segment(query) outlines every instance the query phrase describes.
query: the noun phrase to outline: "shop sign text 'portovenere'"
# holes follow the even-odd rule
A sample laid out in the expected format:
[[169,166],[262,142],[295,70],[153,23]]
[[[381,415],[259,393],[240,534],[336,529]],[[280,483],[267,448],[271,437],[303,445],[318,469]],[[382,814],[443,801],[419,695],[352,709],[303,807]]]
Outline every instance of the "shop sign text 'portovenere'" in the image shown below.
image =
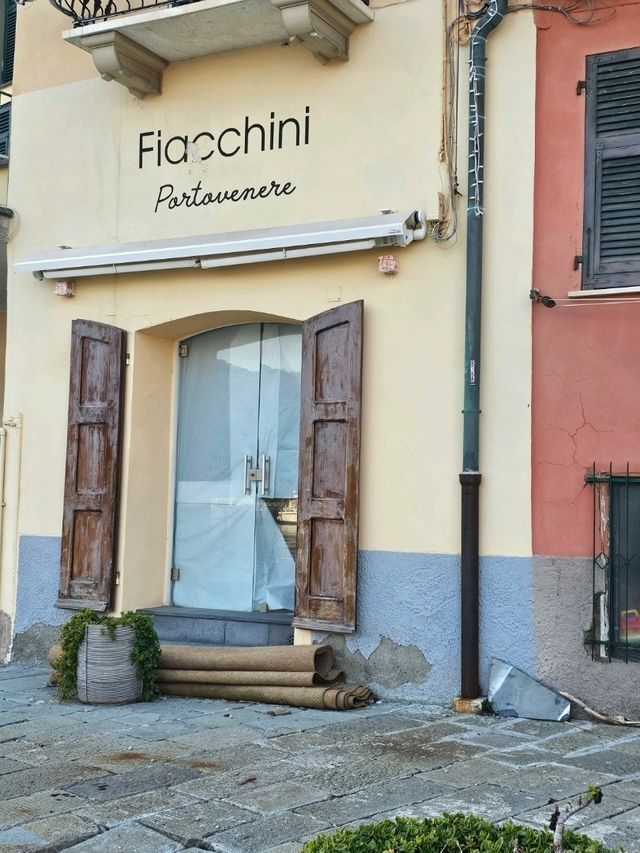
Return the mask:
[[[166,137],[161,130],[146,131],[139,134],[138,151],[138,168],[164,168],[192,162],[204,162],[217,157],[227,158],[308,145],[310,137],[310,107],[306,106],[301,118],[290,117],[280,118],[272,111],[269,120],[263,123],[253,120],[247,115],[239,126],[229,126],[216,133],[203,129],[193,136],[177,135]],[[155,202],[154,212],[204,206],[229,202],[236,203],[294,194],[296,187],[290,181],[274,179],[262,185],[231,188],[206,188],[200,180],[186,190],[171,183],[160,184]]]

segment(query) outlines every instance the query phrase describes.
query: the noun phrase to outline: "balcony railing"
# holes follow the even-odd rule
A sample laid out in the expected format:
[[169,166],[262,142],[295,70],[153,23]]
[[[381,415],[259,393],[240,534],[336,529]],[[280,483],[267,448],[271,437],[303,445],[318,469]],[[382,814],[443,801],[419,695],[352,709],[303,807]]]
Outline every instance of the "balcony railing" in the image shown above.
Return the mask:
[[132,12],[146,11],[185,5],[199,0],[132,0],[95,0],[50,0],[53,6],[67,16],[72,18],[75,27],[89,24],[117,16],[125,15]]

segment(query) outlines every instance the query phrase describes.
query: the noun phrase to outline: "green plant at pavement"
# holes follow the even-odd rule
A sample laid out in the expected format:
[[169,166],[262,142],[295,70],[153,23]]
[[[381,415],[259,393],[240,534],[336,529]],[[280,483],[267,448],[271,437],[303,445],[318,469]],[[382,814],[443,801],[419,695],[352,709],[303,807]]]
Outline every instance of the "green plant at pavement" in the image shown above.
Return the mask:
[[[497,826],[475,815],[445,814],[441,817],[431,818],[418,818],[402,817],[356,828],[338,830],[334,835],[322,835],[304,845],[301,853],[550,853],[554,836],[547,830],[541,830],[509,823]],[[565,830],[564,839],[566,853],[613,853],[599,842],[584,836]]]
[[77,670],[78,652],[88,624],[102,626],[112,640],[116,640],[116,628],[123,626],[129,626],[135,631],[131,659],[136,666],[138,675],[142,682],[142,701],[152,701],[158,694],[156,674],[161,652],[158,638],[153,626],[152,617],[144,613],[133,611],[126,611],[118,617],[97,613],[88,609],[83,609],[68,620],[62,628],[60,641],[61,653],[56,662],[56,669],[59,673],[58,694],[61,699],[74,698],[77,694]]

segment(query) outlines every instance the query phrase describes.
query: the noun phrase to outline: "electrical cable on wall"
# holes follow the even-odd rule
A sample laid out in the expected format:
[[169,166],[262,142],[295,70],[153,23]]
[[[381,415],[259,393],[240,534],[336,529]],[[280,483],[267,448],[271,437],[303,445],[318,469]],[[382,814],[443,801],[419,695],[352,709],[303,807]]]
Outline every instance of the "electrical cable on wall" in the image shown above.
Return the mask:
[[[468,42],[475,19],[484,14],[490,4],[484,0],[457,0],[456,17],[446,26],[445,61],[445,100],[443,126],[443,159],[446,170],[446,193],[447,209],[441,220],[435,223],[431,231],[431,236],[436,243],[445,244],[451,242],[457,235],[458,225],[457,198],[460,194],[458,176],[457,117],[458,119],[460,50]],[[567,0],[565,4],[538,2],[509,4],[508,13],[526,10],[555,12],[562,15],[571,23],[577,25],[593,25],[605,22],[615,15],[615,6],[630,0]],[[476,217],[483,213],[479,198],[482,176],[476,173],[473,177],[474,196],[471,200]],[[472,97],[476,86],[477,80],[474,69],[470,69],[470,84]],[[475,139],[469,141],[477,148],[480,140]],[[445,1],[445,14],[449,4]]]
[[447,23],[446,30],[445,57],[445,102],[443,128],[443,155],[447,176],[446,194],[448,209],[445,216],[434,225],[431,234],[436,243],[447,243],[457,236],[457,196],[460,195],[457,177],[457,140],[456,131],[459,100],[459,67],[460,47],[468,40],[469,28],[467,16],[464,10],[464,0],[458,0],[458,7],[456,16],[451,23]]
[[611,8],[612,5],[621,5],[622,1],[610,3],[606,0],[572,0],[565,5],[538,2],[528,3],[516,3],[509,6],[508,12],[514,12],[524,10],[551,11],[561,14],[569,21],[574,24],[581,25],[597,24],[605,22],[615,15],[615,9]]

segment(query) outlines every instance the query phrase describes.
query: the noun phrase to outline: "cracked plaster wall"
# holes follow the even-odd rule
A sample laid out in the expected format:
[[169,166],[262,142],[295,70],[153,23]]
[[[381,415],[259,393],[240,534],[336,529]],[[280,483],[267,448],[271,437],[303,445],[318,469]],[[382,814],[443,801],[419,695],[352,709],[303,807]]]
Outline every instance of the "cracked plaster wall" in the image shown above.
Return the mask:
[[592,559],[539,557],[534,559],[535,623],[537,627],[537,666],[540,678],[555,689],[570,693],[600,711],[613,715],[623,714],[631,719],[640,719],[640,698],[636,689],[629,686],[636,680],[637,664],[626,664],[623,660],[601,661],[592,659],[591,647],[584,645],[584,632],[591,628]]
[[[359,557],[357,631],[351,635],[315,633],[314,641],[327,640],[335,647],[339,663],[345,670],[348,679],[365,680],[381,697],[448,705],[459,692],[460,666],[460,630],[459,557],[455,555],[370,551],[361,551]],[[486,691],[491,656],[503,657],[532,675],[536,676],[535,632],[533,618],[532,566],[530,558],[510,557],[484,557],[481,561],[481,681]]]
[[637,46],[640,10],[637,6],[619,4],[614,15],[592,27],[578,27],[556,14],[536,11],[538,34],[534,260],[532,286],[560,301],[551,311],[538,304],[533,306],[532,483],[533,511],[533,553],[555,556],[589,556],[592,548],[592,490],[584,484],[585,473],[595,462],[598,469],[607,470],[611,461],[616,469],[640,470],[640,442],[637,437],[640,415],[640,337],[637,332],[640,321],[640,303],[584,299],[567,302],[567,293],[581,288],[581,270],[573,270],[572,258],[582,254],[585,96],[576,97],[576,81],[584,79],[586,56]]
[[590,649],[584,646],[583,635],[592,622],[593,489],[585,484],[585,473],[595,464],[598,470],[624,471],[628,461],[631,471],[640,471],[640,335],[640,302],[628,299],[566,300],[568,292],[580,290],[582,273],[570,261],[583,252],[583,216],[585,96],[576,97],[576,81],[585,78],[586,56],[638,46],[640,8],[634,4],[617,4],[615,12],[592,27],[576,27],[561,16],[537,10],[538,50],[533,286],[560,302],[551,310],[533,305],[532,481],[532,533],[534,560],[535,616],[538,635],[538,669],[551,686],[572,693],[598,709],[637,718],[640,710],[634,686],[639,664],[593,662]]

